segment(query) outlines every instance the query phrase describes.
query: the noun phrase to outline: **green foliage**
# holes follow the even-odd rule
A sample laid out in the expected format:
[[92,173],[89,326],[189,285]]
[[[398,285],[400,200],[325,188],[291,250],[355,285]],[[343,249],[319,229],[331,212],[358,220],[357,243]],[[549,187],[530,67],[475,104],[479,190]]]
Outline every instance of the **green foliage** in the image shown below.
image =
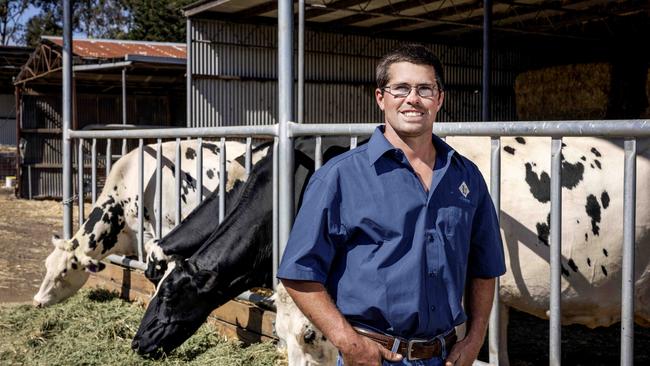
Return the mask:
[[128,39],[137,40],[179,42],[185,42],[185,35],[186,21],[180,10],[184,7],[196,0],[124,0],[132,21],[130,31],[127,37]]
[[[73,2],[73,32],[80,33],[86,38],[107,39],[120,39],[173,42],[185,42],[185,19],[180,9],[195,0],[78,0]],[[58,0],[34,0],[31,4],[40,9],[40,13],[31,18],[27,23],[23,39],[24,43],[33,46],[37,45],[42,35],[62,35],[63,22],[62,1]]]
[[139,305],[127,302],[104,290],[83,290],[63,303],[39,310],[31,306],[0,306],[0,365],[7,365],[192,365],[243,366],[253,365],[264,366],[274,366],[286,363],[271,343],[262,343],[244,347],[237,343],[227,341],[216,333],[214,329],[207,325],[202,326],[197,333],[176,350],[160,360],[143,359],[130,349],[130,345],[144,311]]

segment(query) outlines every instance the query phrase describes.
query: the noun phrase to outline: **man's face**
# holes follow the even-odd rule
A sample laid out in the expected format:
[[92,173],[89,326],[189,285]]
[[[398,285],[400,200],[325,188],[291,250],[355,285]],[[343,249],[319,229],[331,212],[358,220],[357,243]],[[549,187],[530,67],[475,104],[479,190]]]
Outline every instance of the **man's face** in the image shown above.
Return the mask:
[[[432,97],[420,97],[416,89],[411,90],[407,97],[395,97],[387,91],[376,89],[375,96],[380,109],[384,111],[387,131],[392,130],[401,137],[414,137],[431,134],[432,126],[435,121],[437,113],[441,108],[444,97],[444,93],[437,90]],[[430,85],[437,87],[435,72],[432,66],[414,64],[409,62],[398,62],[390,65],[388,70],[389,80],[388,85],[395,85],[404,84],[413,87],[420,85]]]

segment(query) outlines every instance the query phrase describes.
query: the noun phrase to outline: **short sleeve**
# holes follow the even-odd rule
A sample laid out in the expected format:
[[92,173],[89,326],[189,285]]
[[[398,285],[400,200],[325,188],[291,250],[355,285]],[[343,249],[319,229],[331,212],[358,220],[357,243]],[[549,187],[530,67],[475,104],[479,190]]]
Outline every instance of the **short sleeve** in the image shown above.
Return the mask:
[[340,208],[341,204],[340,193],[336,188],[335,182],[329,183],[314,175],[311,179],[306,189],[302,203],[292,229],[277,275],[281,279],[316,281],[325,284],[333,260],[335,256],[337,245],[343,241],[346,235],[345,228],[341,221]]
[[506,270],[505,265],[503,247],[497,214],[483,177],[478,172],[480,181],[480,194],[477,209],[473,218],[471,239],[467,273],[469,278],[493,278],[504,274]]

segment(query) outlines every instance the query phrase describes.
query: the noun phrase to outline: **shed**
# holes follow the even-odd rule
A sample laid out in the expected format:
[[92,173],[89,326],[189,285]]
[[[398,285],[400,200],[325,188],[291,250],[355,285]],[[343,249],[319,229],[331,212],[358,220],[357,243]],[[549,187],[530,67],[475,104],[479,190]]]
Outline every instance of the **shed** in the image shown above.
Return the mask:
[[[97,128],[108,125],[119,125],[157,127],[185,126],[185,44],[171,43],[107,40],[75,39],[73,43],[73,114],[72,125],[74,129]],[[43,37],[40,43],[23,66],[15,81],[16,93],[19,101],[17,114],[19,122],[17,134],[20,142],[19,187],[17,194],[21,197],[44,198],[60,198],[62,182],[61,130],[62,50],[62,37]],[[117,159],[128,150],[127,145],[120,149],[121,141],[113,143],[112,159]],[[103,164],[106,149],[104,143],[98,143],[96,147]],[[100,189],[105,175],[103,166],[98,166]],[[91,142],[87,140],[84,145],[85,156],[90,156]],[[86,161],[83,168],[90,174],[90,161]]]
[[[294,113],[297,121],[306,123],[381,122],[381,115],[373,99],[375,63],[380,56],[398,44],[407,41],[416,41],[428,45],[445,65],[447,97],[439,118],[440,122],[482,121],[483,14],[486,1],[356,0],[306,0],[305,5],[305,54],[304,117],[298,102]],[[517,120],[514,81],[520,73],[549,66],[583,62],[606,62],[623,71],[613,76],[625,84],[641,85],[637,79],[647,71],[648,51],[635,46],[634,40],[649,34],[647,1],[572,1],[508,0],[492,4],[490,103],[492,120]],[[189,126],[256,125],[277,123],[277,0],[202,0],[183,8],[188,21],[189,71]],[[645,90],[620,87],[615,100],[645,100]],[[635,117],[633,112],[623,110],[608,114],[611,118]],[[294,54],[297,59],[297,37],[294,32]]]

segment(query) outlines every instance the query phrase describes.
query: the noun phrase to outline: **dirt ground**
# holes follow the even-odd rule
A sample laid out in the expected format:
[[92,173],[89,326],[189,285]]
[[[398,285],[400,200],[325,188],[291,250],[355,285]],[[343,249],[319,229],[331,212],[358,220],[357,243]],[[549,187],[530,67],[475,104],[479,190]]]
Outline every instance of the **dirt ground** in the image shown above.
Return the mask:
[[44,261],[51,250],[51,236],[56,233],[61,234],[62,226],[62,207],[59,202],[51,201],[39,201],[19,200],[14,197],[12,189],[2,188],[0,192],[0,302],[29,302],[38,290],[44,271]]
[[[57,201],[32,201],[15,199],[11,190],[1,189],[0,194],[0,303],[17,302],[29,302],[37,291],[44,272],[44,260],[51,250],[50,236],[56,233],[61,234],[62,205]],[[562,362],[566,365],[611,365],[620,364],[620,324],[609,327],[592,330],[585,327],[573,325],[562,327]],[[513,310],[509,327],[509,352],[512,365],[548,365],[548,322]],[[650,329],[635,326],[635,365],[650,365]],[[484,346],[481,359],[487,360],[487,350]]]

